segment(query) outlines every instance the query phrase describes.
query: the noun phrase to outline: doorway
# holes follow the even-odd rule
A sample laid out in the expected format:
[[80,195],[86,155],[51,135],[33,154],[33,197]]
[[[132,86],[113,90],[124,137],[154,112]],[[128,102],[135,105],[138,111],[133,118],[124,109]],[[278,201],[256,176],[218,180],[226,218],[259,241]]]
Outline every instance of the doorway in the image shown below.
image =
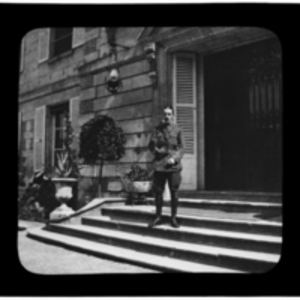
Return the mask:
[[205,177],[207,190],[225,190],[248,191],[281,192],[281,114],[282,108],[281,75],[281,53],[280,42],[275,38],[262,41],[205,56],[204,61],[205,134]]

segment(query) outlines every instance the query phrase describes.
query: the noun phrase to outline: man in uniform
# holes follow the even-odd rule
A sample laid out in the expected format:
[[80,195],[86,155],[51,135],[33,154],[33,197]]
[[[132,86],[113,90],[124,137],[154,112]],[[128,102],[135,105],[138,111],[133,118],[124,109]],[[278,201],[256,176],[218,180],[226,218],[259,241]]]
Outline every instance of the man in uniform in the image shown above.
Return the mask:
[[176,216],[178,203],[178,191],[181,181],[181,173],[182,167],[181,160],[184,153],[184,143],[182,131],[174,122],[174,109],[170,106],[166,106],[164,109],[164,115],[165,117],[158,126],[156,126],[152,133],[149,145],[149,149],[154,155],[154,176],[153,181],[155,194],[156,212],[156,218],[149,225],[151,228],[161,223],[161,218],[163,202],[163,193],[165,186],[167,180],[168,182],[171,195],[171,226],[178,229],[179,225],[176,220]]

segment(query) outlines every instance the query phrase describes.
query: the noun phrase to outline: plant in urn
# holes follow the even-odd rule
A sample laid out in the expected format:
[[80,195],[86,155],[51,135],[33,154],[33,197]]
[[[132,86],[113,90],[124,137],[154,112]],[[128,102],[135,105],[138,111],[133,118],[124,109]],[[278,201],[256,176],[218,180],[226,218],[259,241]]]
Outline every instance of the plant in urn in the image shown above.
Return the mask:
[[77,182],[77,179],[68,176],[72,173],[72,166],[70,163],[69,154],[66,152],[57,155],[58,157],[58,165],[56,169],[56,173],[60,177],[52,178],[52,180],[55,184],[56,188],[56,192],[55,196],[58,201],[61,202],[61,206],[55,209],[50,215],[50,219],[59,219],[68,216],[75,211],[65,204],[73,198],[73,190],[72,185]]
[[[62,204],[50,214],[50,219],[59,219],[70,215],[74,213],[74,211],[71,207],[75,209],[73,204],[71,202],[76,202],[77,192],[76,194],[77,188],[78,180],[80,173],[79,171],[80,167],[79,167],[76,159],[75,150],[71,147],[73,138],[72,131],[71,122],[68,118],[68,115],[66,115],[65,120],[64,145],[64,149],[56,153],[55,177],[51,179],[55,185],[56,191],[55,198]],[[72,199],[69,206],[65,204],[71,200]]]

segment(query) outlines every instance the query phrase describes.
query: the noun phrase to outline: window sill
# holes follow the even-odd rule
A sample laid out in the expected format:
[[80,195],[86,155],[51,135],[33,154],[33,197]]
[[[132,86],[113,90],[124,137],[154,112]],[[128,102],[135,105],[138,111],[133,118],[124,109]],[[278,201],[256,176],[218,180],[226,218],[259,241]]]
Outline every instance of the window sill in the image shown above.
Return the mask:
[[72,50],[68,50],[68,51],[61,54],[53,57],[48,60],[49,65],[50,64],[62,59],[63,58],[70,56],[73,54],[73,50],[71,49]]

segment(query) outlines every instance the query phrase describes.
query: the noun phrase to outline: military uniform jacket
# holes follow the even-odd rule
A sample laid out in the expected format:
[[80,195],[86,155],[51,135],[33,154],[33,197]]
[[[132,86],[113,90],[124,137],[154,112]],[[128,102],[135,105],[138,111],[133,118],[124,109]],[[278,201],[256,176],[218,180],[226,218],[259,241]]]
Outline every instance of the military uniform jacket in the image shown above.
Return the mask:
[[[149,150],[153,153],[154,157],[153,164],[155,171],[166,172],[182,171],[182,165],[181,160],[183,156],[184,152],[184,140],[183,136],[182,131],[178,125],[174,124],[168,124],[161,122],[152,132],[149,144]],[[175,162],[176,163],[172,165],[166,163],[171,157],[174,158]]]

